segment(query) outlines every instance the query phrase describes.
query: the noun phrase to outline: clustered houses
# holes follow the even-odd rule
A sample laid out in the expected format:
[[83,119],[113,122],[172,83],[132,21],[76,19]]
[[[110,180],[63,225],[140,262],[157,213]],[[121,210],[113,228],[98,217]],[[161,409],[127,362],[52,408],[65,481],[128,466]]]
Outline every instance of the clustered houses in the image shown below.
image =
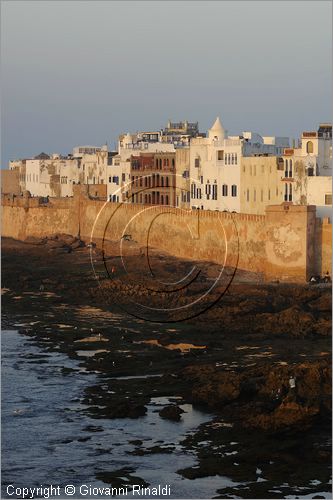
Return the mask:
[[73,185],[78,184],[83,184],[104,185],[104,190],[99,189],[98,193],[107,193],[106,175],[108,163],[112,154],[108,152],[107,146],[97,148],[88,146],[74,148],[72,153],[65,157],[57,154],[49,155],[42,153],[32,159],[27,159],[9,162],[9,170],[19,172],[19,187],[21,192],[29,191],[32,196],[51,197],[68,197],[73,196]]
[[[161,130],[122,134],[119,138],[117,151],[109,152],[107,146],[98,147],[88,146],[77,147],[67,156],[41,154],[32,159],[27,159],[9,162],[10,172],[3,173],[2,192],[18,192],[29,191],[33,196],[58,197],[73,196],[73,184],[91,184],[90,195],[101,196],[111,202],[138,203],[148,205],[168,205],[186,209],[199,209],[264,214],[267,206],[287,202],[303,205],[316,204],[318,216],[327,216],[332,202],[332,124],[321,124],[317,131],[303,132],[299,143],[290,147],[289,138],[264,136],[251,132],[245,132],[237,136],[229,136],[218,117],[206,134],[200,133],[198,123],[181,122],[177,123],[168,122],[167,126]],[[20,184],[15,190],[15,182]]]

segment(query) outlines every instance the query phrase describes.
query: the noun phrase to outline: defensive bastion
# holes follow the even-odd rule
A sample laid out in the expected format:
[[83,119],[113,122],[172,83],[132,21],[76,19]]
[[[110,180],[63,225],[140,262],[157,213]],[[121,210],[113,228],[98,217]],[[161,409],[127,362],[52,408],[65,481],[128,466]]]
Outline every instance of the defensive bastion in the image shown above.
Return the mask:
[[24,241],[27,237],[42,237],[62,233],[78,236],[86,242],[95,241],[100,247],[104,240],[119,241],[124,234],[128,234],[141,245],[158,248],[175,256],[190,259],[211,261],[253,272],[262,274],[266,280],[276,280],[294,282],[305,282],[312,274],[322,274],[331,269],[331,243],[332,227],[329,219],[320,220],[316,215],[316,207],[287,204],[268,206],[265,216],[194,210],[183,210],[170,207],[150,206],[111,203],[91,198],[86,186],[75,186],[73,198],[52,198],[46,203],[43,199],[24,196],[2,195],[2,236]]

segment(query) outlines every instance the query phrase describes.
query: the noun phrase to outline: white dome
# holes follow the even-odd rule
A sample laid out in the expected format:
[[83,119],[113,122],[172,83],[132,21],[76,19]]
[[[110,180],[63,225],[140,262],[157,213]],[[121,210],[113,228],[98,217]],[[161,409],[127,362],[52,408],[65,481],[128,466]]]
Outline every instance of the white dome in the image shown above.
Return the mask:
[[216,138],[219,140],[223,140],[225,137],[225,130],[221,122],[219,117],[217,117],[213,125],[209,130],[209,138],[212,139]]

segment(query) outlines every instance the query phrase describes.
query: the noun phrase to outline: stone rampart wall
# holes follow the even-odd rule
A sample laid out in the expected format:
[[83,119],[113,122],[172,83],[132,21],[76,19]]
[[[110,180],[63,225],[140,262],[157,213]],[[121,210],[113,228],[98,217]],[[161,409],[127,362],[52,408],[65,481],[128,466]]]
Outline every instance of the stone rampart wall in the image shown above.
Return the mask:
[[241,269],[262,274],[268,279],[278,279],[288,281],[305,281],[313,273],[321,274],[330,268],[331,254],[331,224],[327,221],[320,222],[316,217],[315,206],[280,205],[267,207],[266,216],[194,210],[183,210],[170,207],[148,206],[129,204],[118,204],[91,199],[83,186],[77,186],[73,198],[51,198],[47,204],[36,198],[4,196],[2,200],[2,236],[23,240],[30,236],[39,237],[60,233],[78,235],[85,241],[96,240],[100,246],[104,240],[119,241],[123,235],[128,234],[142,246],[155,247],[179,257],[217,262],[229,266],[237,266]]

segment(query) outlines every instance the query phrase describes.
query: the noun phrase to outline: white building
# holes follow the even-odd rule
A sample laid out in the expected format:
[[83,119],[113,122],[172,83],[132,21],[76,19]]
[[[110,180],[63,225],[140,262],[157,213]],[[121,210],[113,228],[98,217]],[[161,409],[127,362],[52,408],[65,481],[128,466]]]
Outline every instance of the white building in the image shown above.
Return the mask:
[[192,138],[190,145],[190,172],[191,194],[191,207],[212,210],[240,212],[240,172],[242,157],[260,155],[276,155],[277,149],[275,142],[284,142],[283,138],[271,138],[265,142],[259,134],[251,132],[245,132],[241,135],[227,137],[225,130],[221,123],[218,117],[205,138]]
[[328,124],[320,124],[318,131],[303,132],[298,148],[286,148],[283,155],[284,169],[283,177],[284,185],[284,201],[289,201],[301,205],[312,204],[317,206],[317,215],[321,217],[331,216],[332,194],[332,125]]
[[327,176],[332,175],[332,124],[320,124],[317,131],[305,132],[302,133],[300,148],[294,150],[294,155],[303,159],[307,166],[306,168],[310,170],[311,175],[318,175]]
[[80,160],[76,158],[61,157],[60,155],[53,155],[49,158],[43,157],[44,158],[37,157],[33,159],[27,159],[25,162],[25,189],[29,190],[32,196],[59,197],[73,196],[73,184],[80,183]]
[[239,169],[242,146],[241,140],[236,138],[228,139],[219,118],[217,118],[214,124],[208,132],[208,136],[204,138],[192,138],[190,145],[190,175],[191,207],[212,210],[224,210],[239,211],[239,199],[238,194],[240,173]]

